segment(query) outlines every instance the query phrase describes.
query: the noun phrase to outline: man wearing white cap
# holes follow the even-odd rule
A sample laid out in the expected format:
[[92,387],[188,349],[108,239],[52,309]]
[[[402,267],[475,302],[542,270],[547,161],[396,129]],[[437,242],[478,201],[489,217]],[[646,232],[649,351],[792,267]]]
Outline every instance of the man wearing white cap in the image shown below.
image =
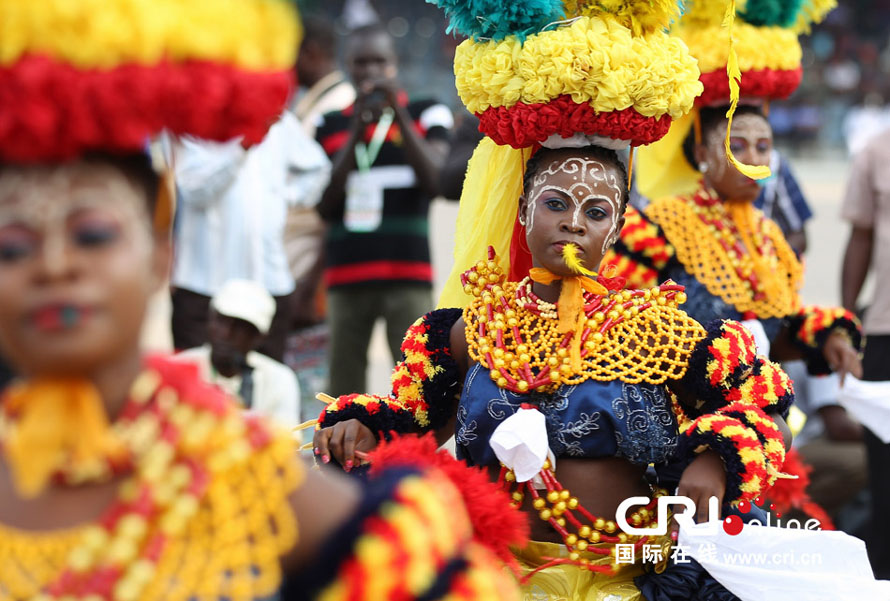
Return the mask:
[[259,284],[248,280],[228,280],[211,300],[208,333],[210,343],[181,352],[178,356],[181,360],[194,362],[199,366],[205,379],[241,401],[246,409],[271,417],[284,426],[293,428],[299,421],[300,397],[297,379],[293,371],[283,364],[256,351],[268,332],[276,309],[275,299]]

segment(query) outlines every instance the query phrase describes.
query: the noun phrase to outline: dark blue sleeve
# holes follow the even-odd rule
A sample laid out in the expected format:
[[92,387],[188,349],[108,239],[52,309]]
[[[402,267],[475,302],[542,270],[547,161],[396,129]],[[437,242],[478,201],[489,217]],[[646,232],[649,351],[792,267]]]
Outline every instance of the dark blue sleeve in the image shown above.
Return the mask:
[[779,175],[793,207],[802,224],[813,217],[813,213],[798,183],[796,178],[785,160],[781,158]]

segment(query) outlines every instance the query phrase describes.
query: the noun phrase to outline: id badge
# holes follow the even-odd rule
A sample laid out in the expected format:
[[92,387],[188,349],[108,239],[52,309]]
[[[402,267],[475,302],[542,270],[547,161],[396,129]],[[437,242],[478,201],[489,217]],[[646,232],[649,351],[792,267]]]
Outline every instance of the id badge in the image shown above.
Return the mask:
[[346,202],[344,218],[344,225],[348,231],[357,233],[374,231],[378,229],[382,221],[384,198],[384,190],[365,173],[354,171],[349,174],[346,184]]

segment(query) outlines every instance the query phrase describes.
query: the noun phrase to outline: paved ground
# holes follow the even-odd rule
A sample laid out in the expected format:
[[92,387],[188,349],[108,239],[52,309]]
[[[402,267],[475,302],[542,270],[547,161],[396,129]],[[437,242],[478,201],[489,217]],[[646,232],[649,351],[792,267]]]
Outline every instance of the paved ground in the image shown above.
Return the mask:
[[[806,280],[803,293],[805,302],[834,304],[840,301],[839,287],[841,259],[848,234],[848,226],[839,220],[838,213],[847,175],[848,164],[843,157],[833,158],[816,158],[792,159],[792,165],[815,212],[815,217],[809,224],[809,250],[806,263]],[[433,206],[431,217],[433,260],[436,273],[436,295],[451,267],[453,233],[458,207],[457,202],[437,201]],[[379,323],[369,353],[369,392],[386,393],[389,388],[388,380],[392,364],[382,330]],[[145,335],[148,348],[165,350],[171,347],[169,328],[169,303],[165,294],[159,294],[151,308]]]

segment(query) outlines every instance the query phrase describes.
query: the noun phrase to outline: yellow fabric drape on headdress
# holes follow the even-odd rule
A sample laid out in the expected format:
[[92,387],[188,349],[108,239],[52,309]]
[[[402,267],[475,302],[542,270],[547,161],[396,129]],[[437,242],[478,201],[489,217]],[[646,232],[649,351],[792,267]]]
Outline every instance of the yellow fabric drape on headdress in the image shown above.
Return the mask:
[[[653,199],[671,196],[688,196],[696,191],[701,174],[686,159],[683,152],[683,143],[695,120],[697,107],[679,119],[674,120],[667,135],[660,140],[638,151],[637,168],[639,192],[646,198]],[[769,166],[747,165],[737,160],[731,151],[729,143],[732,119],[740,99],[740,81],[742,77],[733,38],[733,27],[736,16],[735,0],[731,0],[721,7],[719,2],[701,3],[705,9],[699,17],[706,22],[715,19],[719,8],[723,14],[721,26],[728,29],[729,46],[726,69],[731,93],[726,100],[730,107],[727,113],[728,124],[724,141],[724,147],[728,161],[742,173],[754,179],[761,179],[771,176]],[[696,14],[694,9],[686,19],[695,18]]]
[[75,468],[85,472],[93,468],[101,470],[106,460],[126,457],[126,447],[112,432],[99,393],[91,383],[85,380],[43,380],[14,385],[5,395],[6,411],[18,415],[6,438],[3,452],[10,466],[16,488],[23,497],[35,497],[41,492],[52,475],[63,468]]
[[[464,291],[460,281],[460,275],[471,267],[482,257],[486,256],[488,247],[493,246],[498,257],[509,257],[511,239],[519,205],[519,198],[523,192],[523,178],[526,163],[532,153],[532,148],[515,149],[508,146],[500,146],[486,136],[478,145],[469,163],[461,197],[457,221],[454,248],[454,264],[438,303],[439,308],[465,307],[472,300]],[[507,272],[510,266],[503,266]]]
[[636,149],[635,169],[637,176],[636,183],[639,191],[645,198],[654,199],[666,197],[691,195],[697,190],[701,175],[686,159],[683,152],[683,143],[692,128],[698,108],[696,108],[688,114],[679,119],[673,121],[666,136],[655,143]]
[[769,165],[748,165],[741,162],[735,157],[731,149],[730,140],[733,117],[740,99],[740,83],[742,75],[739,66],[738,56],[734,46],[733,29],[736,11],[735,0],[729,1],[723,23],[729,32],[729,51],[727,63],[727,72],[730,90],[730,107],[726,114],[728,121],[724,142],[724,147],[727,159],[741,173],[753,179],[763,179],[772,175]]

